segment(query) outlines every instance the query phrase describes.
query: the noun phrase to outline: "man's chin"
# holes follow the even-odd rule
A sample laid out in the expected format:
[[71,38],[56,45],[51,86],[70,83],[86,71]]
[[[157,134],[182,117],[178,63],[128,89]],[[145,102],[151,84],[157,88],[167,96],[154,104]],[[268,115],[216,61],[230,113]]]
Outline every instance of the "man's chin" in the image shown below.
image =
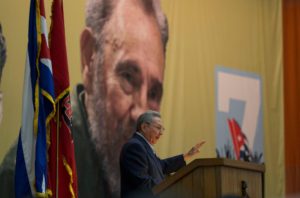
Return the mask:
[[133,133],[132,126],[129,126],[129,124],[118,124],[117,128],[108,130],[108,126],[106,122],[107,127],[98,125],[91,131],[93,133],[92,137],[98,154],[101,159],[103,159],[102,165],[104,171],[105,179],[109,187],[109,191],[111,192],[112,196],[119,195],[120,191],[120,178],[119,161],[119,157],[123,144],[131,137]]

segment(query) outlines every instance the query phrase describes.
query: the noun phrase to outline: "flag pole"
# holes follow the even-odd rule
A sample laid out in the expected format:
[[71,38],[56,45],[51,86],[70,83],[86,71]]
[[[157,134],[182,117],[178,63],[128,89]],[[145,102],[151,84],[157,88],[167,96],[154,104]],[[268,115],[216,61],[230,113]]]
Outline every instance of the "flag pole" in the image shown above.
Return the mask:
[[60,114],[60,101],[58,101],[57,104],[57,121],[56,140],[57,138],[56,145],[56,198],[59,198],[58,192],[59,182],[59,136],[60,116],[59,118]]

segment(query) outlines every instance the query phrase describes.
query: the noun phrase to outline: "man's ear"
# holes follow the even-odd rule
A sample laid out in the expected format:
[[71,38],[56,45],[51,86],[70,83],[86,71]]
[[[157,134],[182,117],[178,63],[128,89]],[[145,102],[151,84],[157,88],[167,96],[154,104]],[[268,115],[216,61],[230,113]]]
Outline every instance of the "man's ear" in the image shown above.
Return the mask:
[[148,124],[146,123],[142,123],[141,128],[144,133],[146,131],[146,127],[148,127]]
[[85,90],[88,94],[92,92],[93,73],[94,69],[92,66],[94,51],[95,39],[91,30],[92,29],[86,28],[85,28],[81,34],[80,41],[81,62],[81,69],[84,87],[85,87]]

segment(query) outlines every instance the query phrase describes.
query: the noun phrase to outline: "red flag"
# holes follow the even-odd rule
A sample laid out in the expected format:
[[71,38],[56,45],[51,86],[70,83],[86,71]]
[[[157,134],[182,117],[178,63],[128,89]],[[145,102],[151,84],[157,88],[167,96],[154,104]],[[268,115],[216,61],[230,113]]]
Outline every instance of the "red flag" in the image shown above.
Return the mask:
[[56,103],[57,112],[55,118],[51,124],[51,133],[48,141],[49,147],[48,152],[49,156],[48,165],[48,189],[52,197],[65,198],[78,197],[77,188],[77,176],[74,149],[74,144],[70,128],[71,126],[72,113],[70,101],[69,84],[69,77],[66,47],[64,24],[64,19],[63,4],[62,0],[53,0],[52,9],[52,20],[50,36],[50,49],[52,62],[54,83],[55,87]]
[[233,143],[234,147],[235,155],[236,155],[236,159],[240,160],[240,152],[242,148],[246,143],[246,139],[243,133],[242,132],[240,127],[236,120],[234,118],[232,119],[227,119],[229,126]]

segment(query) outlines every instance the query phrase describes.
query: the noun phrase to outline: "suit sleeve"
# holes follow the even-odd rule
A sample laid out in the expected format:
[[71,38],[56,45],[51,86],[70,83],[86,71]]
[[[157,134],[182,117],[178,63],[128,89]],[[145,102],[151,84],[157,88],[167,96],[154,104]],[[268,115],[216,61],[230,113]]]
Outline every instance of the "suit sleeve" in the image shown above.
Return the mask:
[[156,183],[153,179],[148,173],[148,167],[149,165],[145,148],[141,145],[137,143],[132,144],[126,145],[125,149],[122,152],[120,161],[121,165],[122,172],[125,173],[124,176],[128,182],[132,184],[134,186],[138,186],[139,190],[144,190],[151,189]]
[[172,157],[164,159],[165,160],[160,160],[160,161],[162,168],[163,172],[165,175],[168,174],[175,172],[181,168],[186,165],[186,163],[184,159],[183,155],[179,155]]

